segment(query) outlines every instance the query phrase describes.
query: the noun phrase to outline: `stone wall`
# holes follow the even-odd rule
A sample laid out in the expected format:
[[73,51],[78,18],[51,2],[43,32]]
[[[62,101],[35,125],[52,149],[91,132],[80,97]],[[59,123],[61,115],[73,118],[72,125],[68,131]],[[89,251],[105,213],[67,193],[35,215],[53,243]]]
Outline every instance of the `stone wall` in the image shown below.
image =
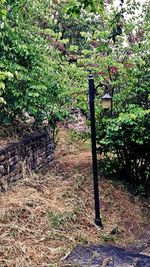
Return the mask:
[[17,180],[22,178],[24,174],[24,172],[36,170],[41,169],[53,160],[54,148],[54,143],[52,135],[52,133],[45,132],[41,132],[35,134],[31,136],[29,136],[21,140],[20,142],[10,143],[2,149],[0,151],[0,189],[1,189],[4,182],[5,182],[9,183]]
[[86,119],[84,115],[82,113],[79,108],[71,108],[70,113],[70,114],[72,118],[73,119],[70,119],[67,123],[67,127],[70,129],[72,129],[78,132],[87,132],[89,130],[87,125],[86,123]]

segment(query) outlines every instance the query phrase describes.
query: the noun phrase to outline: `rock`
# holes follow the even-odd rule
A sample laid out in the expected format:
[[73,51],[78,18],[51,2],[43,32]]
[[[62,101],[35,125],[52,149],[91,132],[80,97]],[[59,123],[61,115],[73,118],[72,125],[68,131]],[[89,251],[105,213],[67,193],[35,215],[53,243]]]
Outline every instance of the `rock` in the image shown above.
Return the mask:
[[3,154],[1,155],[0,156],[0,162],[4,161],[5,159],[5,155]]
[[116,247],[117,246],[103,245],[92,245],[88,246],[78,246],[69,254],[65,260],[66,266],[70,263],[70,266],[94,267],[150,267],[150,257],[148,256],[142,255],[138,253],[128,251],[122,248]]
[[141,254],[145,255],[150,256],[150,230],[148,229],[141,235],[143,236],[140,236],[138,241],[137,244],[130,246],[129,248],[133,250],[131,251],[135,251]]
[[0,165],[0,176],[1,178],[4,174],[5,176],[6,171],[3,165]]
[[19,159],[17,155],[14,156],[9,159],[9,163],[11,167],[12,166],[16,164],[17,164],[17,163]]
[[14,182],[23,178],[23,177],[22,173],[19,173],[13,176],[11,176],[9,181],[12,182]]
[[0,181],[0,192],[6,192],[8,187],[8,183],[6,175],[5,177],[1,178]]
[[79,108],[72,108],[70,112],[70,115],[73,117],[66,122],[67,123],[67,127],[68,129],[72,129],[78,132],[87,132],[88,130],[88,126],[86,124],[86,118],[82,113]]

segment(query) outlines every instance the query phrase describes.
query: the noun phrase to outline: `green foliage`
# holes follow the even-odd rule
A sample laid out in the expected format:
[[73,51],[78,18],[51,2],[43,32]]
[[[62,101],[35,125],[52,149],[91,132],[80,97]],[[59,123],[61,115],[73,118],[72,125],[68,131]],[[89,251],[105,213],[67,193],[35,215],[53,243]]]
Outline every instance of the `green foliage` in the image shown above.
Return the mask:
[[67,13],[71,15],[79,15],[82,8],[90,12],[95,12],[95,13],[97,12],[102,13],[103,9],[103,7],[104,1],[102,0],[75,0],[73,1],[69,1],[69,2],[66,8]]
[[[142,186],[146,191],[150,184],[150,166],[149,162],[150,156],[150,129],[149,125],[150,119],[150,110],[145,110],[139,107],[135,106],[129,106],[128,110],[124,113],[120,113],[119,116],[113,119],[110,119],[103,121],[103,127],[105,126],[106,131],[99,132],[99,150],[107,155],[112,152],[115,158],[116,157],[118,164],[117,168],[120,172],[120,176],[125,180],[131,184],[138,186],[136,187]],[[110,160],[111,162],[112,153],[111,153]],[[113,158],[112,162],[114,162]]]
[[7,0],[1,0],[0,3],[0,19],[3,21],[5,19],[7,12],[5,5],[6,1]]
[[72,141],[72,143],[73,143],[82,142],[80,141],[84,142],[88,140],[89,138],[89,132],[78,132],[72,129],[69,130],[70,137]]
[[[63,92],[63,88],[61,85],[61,68],[57,65],[60,60],[59,52],[52,50],[50,50],[48,42],[41,36],[39,27],[36,26],[40,16],[43,16],[43,21],[44,19],[43,10],[38,10],[36,5],[32,5],[30,1],[25,1],[10,3],[8,0],[5,4],[9,4],[10,11],[1,23],[0,48],[1,52],[0,57],[0,95],[1,109],[0,120],[4,123],[11,123],[16,117],[21,115],[26,112],[36,118],[36,123],[40,123],[46,118],[51,124],[62,117],[62,112],[61,107],[66,100],[62,98]],[[32,12],[34,15],[32,18]]]
[[[108,85],[110,93],[113,97],[113,119],[108,118],[109,112],[103,113],[98,96],[95,100],[96,106],[98,152],[106,156],[107,164],[100,165],[105,171],[105,175],[119,176],[135,186],[138,192],[138,188],[144,188],[147,194],[150,183],[150,173],[149,168],[150,162],[149,147],[150,141],[149,132],[150,128],[149,121],[150,96],[149,75],[150,66],[149,57],[149,50],[150,46],[149,39],[149,27],[148,20],[150,15],[148,3],[143,7],[143,12],[137,16],[136,12],[139,7],[139,3],[132,3],[132,0],[126,7],[122,5],[118,8],[114,8],[111,4],[110,9],[106,11],[105,17],[101,17],[101,21],[93,33],[92,32],[82,33],[87,42],[91,47],[88,52],[84,53],[87,65],[91,66],[95,75],[95,84],[104,83]],[[103,94],[103,89],[101,85],[97,91],[100,98]],[[82,103],[84,98],[79,98],[80,106],[86,106]],[[91,51],[92,62],[88,59]],[[127,23],[126,16],[130,18]]]
[[0,104],[6,104],[6,102],[4,98],[2,96],[3,92],[4,94],[5,88],[5,80],[6,78],[9,79],[13,78],[13,74],[9,72],[3,71],[4,72],[0,71]]
[[64,227],[64,225],[65,225],[69,222],[75,222],[77,218],[76,214],[75,212],[61,213],[55,213],[51,211],[48,211],[47,214],[48,221],[50,222],[51,226],[57,229],[58,228]]

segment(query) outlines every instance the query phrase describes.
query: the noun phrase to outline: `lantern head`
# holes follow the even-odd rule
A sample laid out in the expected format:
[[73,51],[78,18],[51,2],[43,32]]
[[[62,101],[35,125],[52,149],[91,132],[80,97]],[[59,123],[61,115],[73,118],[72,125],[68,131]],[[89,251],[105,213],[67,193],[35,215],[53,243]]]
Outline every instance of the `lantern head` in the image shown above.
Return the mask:
[[102,98],[102,105],[103,109],[107,110],[110,109],[111,109],[112,103],[112,98],[109,93],[110,92],[106,92]]

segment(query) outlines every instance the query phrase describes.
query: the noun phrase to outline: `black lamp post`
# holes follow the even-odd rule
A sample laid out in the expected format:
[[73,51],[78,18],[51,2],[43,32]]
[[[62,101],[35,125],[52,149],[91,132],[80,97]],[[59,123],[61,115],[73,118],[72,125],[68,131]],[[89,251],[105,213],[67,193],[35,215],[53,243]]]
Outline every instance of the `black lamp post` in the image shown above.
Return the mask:
[[[103,227],[100,214],[100,205],[99,196],[98,177],[97,156],[96,141],[96,135],[95,116],[95,107],[94,103],[95,95],[95,91],[94,80],[93,76],[90,71],[90,73],[88,78],[89,86],[89,98],[90,112],[91,130],[92,151],[92,158],[93,172],[93,176],[94,194],[95,214],[95,224],[100,227]],[[107,90],[105,94],[102,98],[102,105],[104,109],[108,109],[112,107],[112,98],[109,94]]]

